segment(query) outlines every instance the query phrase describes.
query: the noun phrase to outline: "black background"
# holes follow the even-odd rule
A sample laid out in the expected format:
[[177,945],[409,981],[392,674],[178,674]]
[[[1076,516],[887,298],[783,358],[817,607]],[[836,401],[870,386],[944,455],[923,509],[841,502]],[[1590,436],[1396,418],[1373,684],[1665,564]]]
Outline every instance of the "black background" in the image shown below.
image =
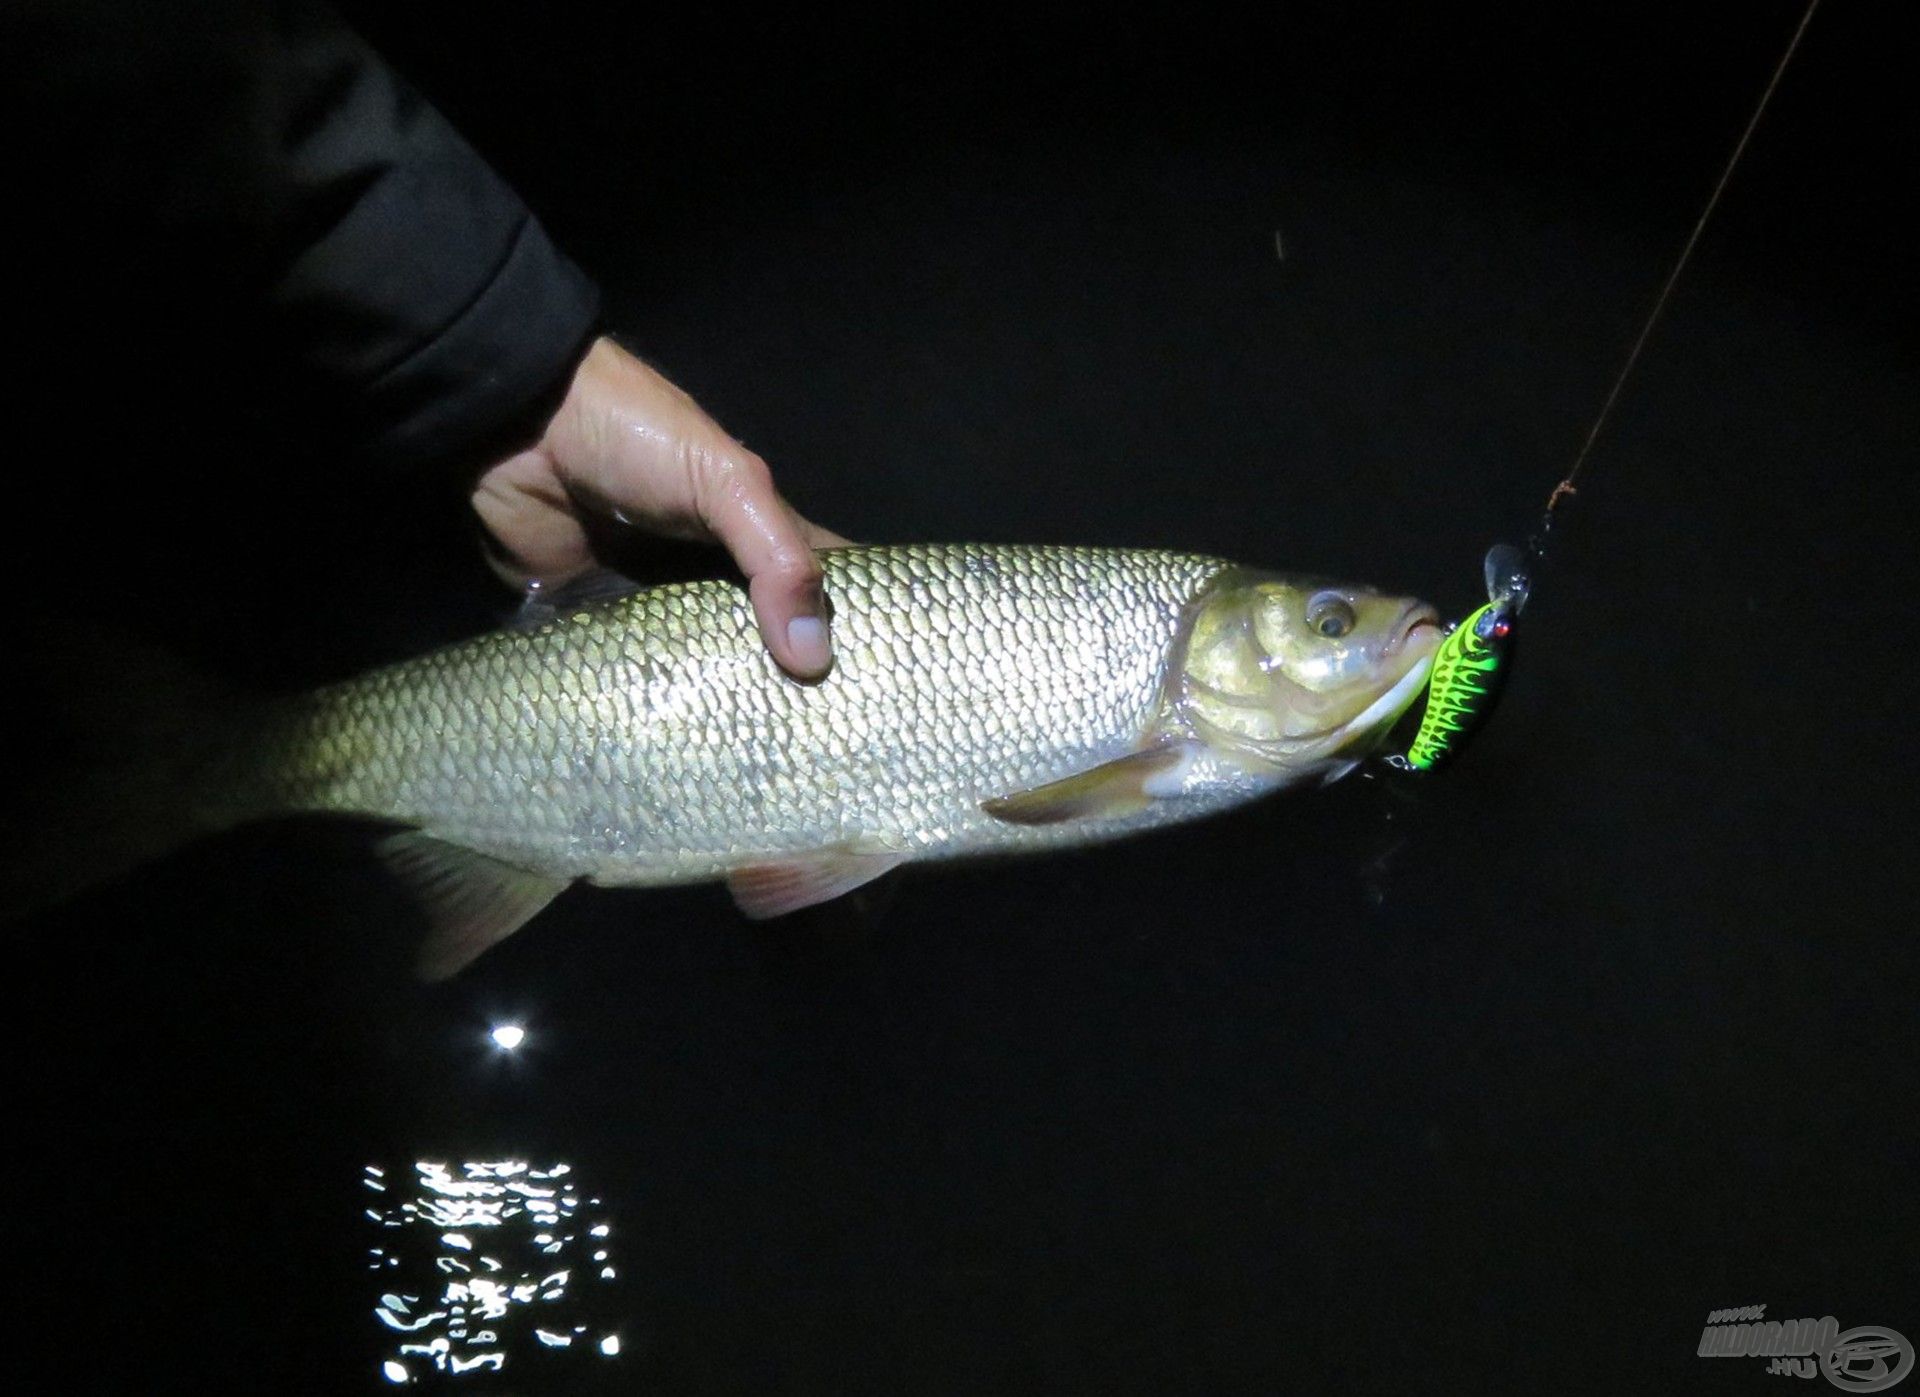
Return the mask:
[[[1739,1304],[1919,1332],[1911,778],[1915,394],[1909,64],[1893,5],[1830,3],[1819,17],[1569,509],[1504,710],[1458,769],[1415,790],[1361,779],[1134,844],[1027,863],[911,871],[878,898],[752,930],[716,890],[572,894],[452,986],[421,991],[403,973],[417,921],[350,829],[283,825],[224,836],[36,922],[15,941],[16,1350],[147,1390],[358,1391],[377,1352],[355,1180],[361,1163],[512,1150],[575,1162],[619,1215],[627,1356],[498,1390],[728,1392],[1766,1391],[1765,1361],[1693,1355],[1707,1311]],[[1167,545],[1368,580],[1467,607],[1486,544],[1522,531],[1575,449],[1795,20],[1797,6],[1273,6],[1254,22],[1201,11],[839,14],[503,4],[488,11],[410,0],[353,16],[516,183],[606,292],[611,324],[769,460],[806,513],[862,540],[973,539]],[[74,535],[74,588],[233,681],[292,687],[449,639],[501,614],[462,520],[406,481],[345,478],[302,456],[298,426],[230,439],[217,382],[164,385],[164,412],[102,424],[56,465],[111,480],[184,459],[194,536],[132,487],[42,528]],[[512,1065],[485,1051],[485,1025],[514,1016],[531,1036]]]

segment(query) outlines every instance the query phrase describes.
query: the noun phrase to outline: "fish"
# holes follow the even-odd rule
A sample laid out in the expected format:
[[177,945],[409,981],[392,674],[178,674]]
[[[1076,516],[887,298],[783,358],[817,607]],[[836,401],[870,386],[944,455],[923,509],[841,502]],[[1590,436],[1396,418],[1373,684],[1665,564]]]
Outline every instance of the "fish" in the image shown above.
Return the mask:
[[430,925],[418,968],[425,979],[447,978],[519,928],[573,882],[624,888],[724,881],[747,917],[768,918],[832,899],[907,863],[1096,843],[1211,814],[1294,785],[1339,778],[1361,759],[1418,695],[1442,634],[1433,608],[1417,600],[1182,552],[1057,546],[904,545],[834,549],[820,554],[835,640],[834,665],[817,683],[782,672],[762,646],[745,591],[720,579],[552,599],[534,620],[261,707],[225,734],[220,752],[173,782],[203,831],[289,813],[350,816],[402,827],[380,844],[387,862],[418,895]]

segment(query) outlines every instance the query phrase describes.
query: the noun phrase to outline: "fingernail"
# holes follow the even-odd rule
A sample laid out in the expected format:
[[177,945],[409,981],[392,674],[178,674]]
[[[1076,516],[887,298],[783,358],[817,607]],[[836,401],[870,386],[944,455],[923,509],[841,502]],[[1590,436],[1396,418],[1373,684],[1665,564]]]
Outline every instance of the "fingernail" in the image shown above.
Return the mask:
[[798,616],[789,621],[786,630],[787,641],[795,662],[810,673],[823,673],[831,664],[831,653],[826,622],[818,616]]

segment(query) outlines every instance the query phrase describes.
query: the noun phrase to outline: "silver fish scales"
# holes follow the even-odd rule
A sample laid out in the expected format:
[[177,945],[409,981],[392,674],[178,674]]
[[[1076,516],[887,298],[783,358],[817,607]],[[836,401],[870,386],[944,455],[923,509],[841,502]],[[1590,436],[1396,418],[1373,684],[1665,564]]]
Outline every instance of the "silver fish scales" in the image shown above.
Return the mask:
[[1227,563],[1193,555],[1046,547],[904,546],[823,554],[836,642],[835,669],[818,685],[794,683],[766,655],[743,591],[722,581],[664,586],[570,613],[532,631],[495,633],[302,698],[278,720],[251,761],[270,781],[263,798],[276,806],[388,818],[537,871],[613,884],[711,880],[748,858],[811,850],[855,839],[884,839],[922,856],[1057,840],[1058,832],[992,819],[980,802],[1098,765],[1131,749],[1155,712],[1183,609]]
[[371,817],[410,827],[389,846],[396,865],[419,886],[443,935],[435,964],[443,974],[515,928],[570,881],[645,886],[726,878],[747,911],[766,916],[838,894],[904,861],[1088,842],[1217,809],[1338,766],[1356,718],[1377,729],[1375,709],[1431,647],[1414,634],[1429,611],[1405,600],[1247,571],[1217,558],[1170,552],[1038,546],[914,545],[836,550],[822,555],[835,639],[834,669],[817,685],[791,680],[763,650],[744,591],[724,581],[671,585],[569,610],[532,629],[487,635],[282,704],[225,764],[223,823],[266,811],[322,811]]

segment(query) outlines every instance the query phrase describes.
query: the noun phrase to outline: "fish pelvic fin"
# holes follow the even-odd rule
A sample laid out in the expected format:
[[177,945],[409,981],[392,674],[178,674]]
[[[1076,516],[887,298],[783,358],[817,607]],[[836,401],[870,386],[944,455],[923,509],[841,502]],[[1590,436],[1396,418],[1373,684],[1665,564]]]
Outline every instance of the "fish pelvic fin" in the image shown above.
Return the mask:
[[840,844],[826,849],[741,865],[728,875],[727,883],[734,900],[745,915],[756,920],[776,917],[842,896],[878,878],[908,860],[908,855],[896,851]]
[[1199,744],[1189,740],[1175,740],[1152,746],[1050,783],[983,802],[982,809],[997,820],[1017,825],[1045,825],[1085,819],[1114,819],[1136,814],[1150,807],[1154,801],[1178,794],[1186,773],[1198,753]]
[[481,955],[525,925],[568,886],[568,880],[537,874],[414,829],[389,836],[376,846],[381,858],[417,899],[429,923],[417,963],[417,972],[424,981],[439,982],[458,974]]

